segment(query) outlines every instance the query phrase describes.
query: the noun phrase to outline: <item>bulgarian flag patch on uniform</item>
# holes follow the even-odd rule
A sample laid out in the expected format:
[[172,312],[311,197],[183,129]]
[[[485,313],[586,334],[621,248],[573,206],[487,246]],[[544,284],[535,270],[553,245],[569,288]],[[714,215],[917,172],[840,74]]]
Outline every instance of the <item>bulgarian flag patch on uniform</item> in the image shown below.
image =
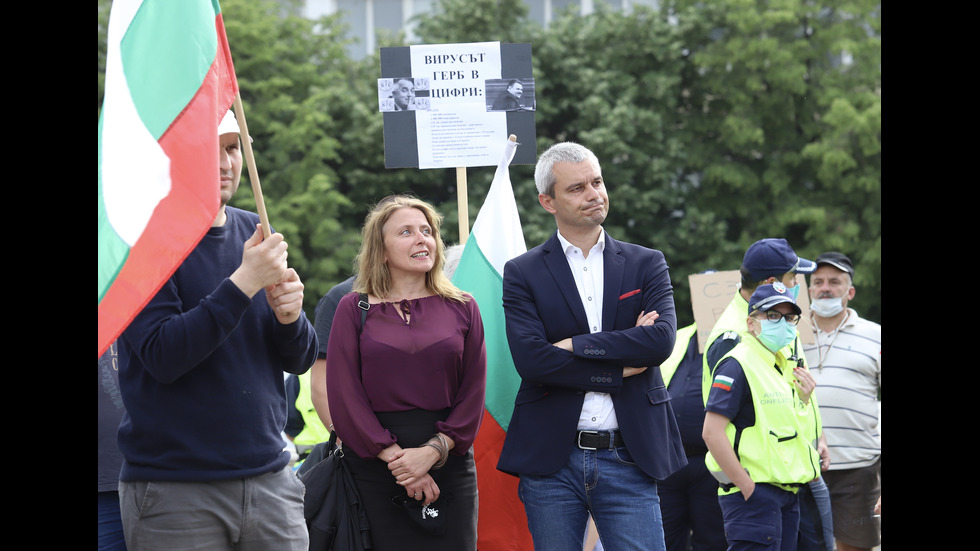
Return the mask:
[[732,387],[734,380],[733,378],[721,375],[716,375],[712,384],[712,388],[718,388],[726,391],[730,391]]

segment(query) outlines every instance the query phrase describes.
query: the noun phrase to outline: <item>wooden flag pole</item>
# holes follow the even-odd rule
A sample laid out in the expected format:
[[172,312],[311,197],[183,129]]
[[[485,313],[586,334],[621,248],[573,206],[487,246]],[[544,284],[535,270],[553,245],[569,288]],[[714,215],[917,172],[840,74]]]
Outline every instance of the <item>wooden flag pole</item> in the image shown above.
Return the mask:
[[241,141],[244,155],[248,169],[251,184],[256,203],[257,212],[260,218],[263,234],[267,239],[271,234],[271,228],[265,206],[260,183],[251,146],[251,139],[248,130],[241,98],[240,93],[237,89],[234,104],[234,108],[236,116],[241,132]]
[[457,167],[457,191],[459,227],[459,244],[464,246],[468,235],[468,205],[467,190],[466,167]]

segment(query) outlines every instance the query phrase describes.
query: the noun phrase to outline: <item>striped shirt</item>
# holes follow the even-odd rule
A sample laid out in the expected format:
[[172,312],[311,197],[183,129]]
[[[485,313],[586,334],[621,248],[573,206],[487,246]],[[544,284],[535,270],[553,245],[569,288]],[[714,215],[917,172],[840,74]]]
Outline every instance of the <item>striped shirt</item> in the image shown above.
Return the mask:
[[827,332],[815,328],[816,344],[806,344],[804,349],[811,372],[817,382],[816,393],[831,458],[830,470],[851,469],[872,465],[881,454],[879,393],[881,386],[881,328],[879,324],[860,318],[854,310],[849,308],[848,316],[842,325],[833,331]]

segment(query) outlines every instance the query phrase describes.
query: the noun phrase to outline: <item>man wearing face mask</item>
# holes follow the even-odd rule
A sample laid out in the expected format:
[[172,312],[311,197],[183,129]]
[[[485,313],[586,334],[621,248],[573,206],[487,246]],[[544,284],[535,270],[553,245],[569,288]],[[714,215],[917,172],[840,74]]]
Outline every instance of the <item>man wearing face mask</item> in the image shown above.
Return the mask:
[[831,493],[835,536],[838,551],[870,549],[880,544],[880,526],[872,511],[880,492],[880,463],[881,451],[878,396],[881,388],[881,328],[879,324],[861,318],[847,304],[857,293],[853,285],[854,268],[850,258],[840,252],[827,252],[816,257],[817,269],[810,275],[811,323],[817,342],[804,348],[813,375],[822,387],[818,395],[822,415],[828,427],[826,437],[835,460],[824,476]]
[[[746,330],[744,318],[748,304],[748,300],[756,289],[763,284],[782,283],[795,299],[799,291],[796,274],[811,274],[817,267],[816,263],[799,257],[784,238],[765,238],[754,243],[746,250],[740,270],[741,276],[741,285],[729,304],[718,319],[707,337],[705,353],[703,359],[702,395],[706,401],[717,363],[737,344]],[[793,341],[786,357],[803,357],[801,343]]]
[[801,312],[791,291],[781,282],[759,286],[748,301],[747,318],[742,317],[746,330],[741,340],[719,363],[707,398],[703,437],[709,451],[705,463],[719,482],[719,497],[729,549],[769,549],[796,550],[800,518],[798,490],[820,474],[820,458],[806,436],[817,413],[811,405],[811,397],[816,384],[808,370],[790,357],[787,346],[797,338],[796,328]]
[[[746,333],[745,314],[750,296],[763,284],[783,283],[795,300],[800,290],[795,274],[809,274],[818,268],[816,263],[799,257],[784,238],[765,238],[754,243],[746,250],[740,270],[741,276],[740,287],[709,333],[706,342],[703,360],[702,395],[706,402],[716,367],[721,358],[734,348]],[[830,495],[822,478],[815,478],[808,487],[803,489],[800,502],[804,513],[800,525],[800,551],[814,551],[832,548]],[[811,406],[815,413],[811,418],[812,423],[807,432],[807,439],[815,445],[821,457],[823,470],[831,464],[830,456],[823,433],[818,407],[815,400]],[[807,365],[802,343],[797,338],[786,346],[785,355],[801,365]]]

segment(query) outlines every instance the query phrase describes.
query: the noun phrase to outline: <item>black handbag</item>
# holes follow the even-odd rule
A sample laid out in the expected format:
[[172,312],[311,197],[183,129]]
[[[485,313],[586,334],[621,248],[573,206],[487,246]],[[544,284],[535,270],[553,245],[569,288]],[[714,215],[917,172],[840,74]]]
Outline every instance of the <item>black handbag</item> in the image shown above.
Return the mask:
[[326,551],[330,550],[359,551],[371,549],[370,526],[356,485],[344,461],[344,450],[337,444],[335,431],[331,431],[328,441],[317,444],[297,472],[300,479],[306,487],[304,502],[304,514],[309,531],[310,551]]

